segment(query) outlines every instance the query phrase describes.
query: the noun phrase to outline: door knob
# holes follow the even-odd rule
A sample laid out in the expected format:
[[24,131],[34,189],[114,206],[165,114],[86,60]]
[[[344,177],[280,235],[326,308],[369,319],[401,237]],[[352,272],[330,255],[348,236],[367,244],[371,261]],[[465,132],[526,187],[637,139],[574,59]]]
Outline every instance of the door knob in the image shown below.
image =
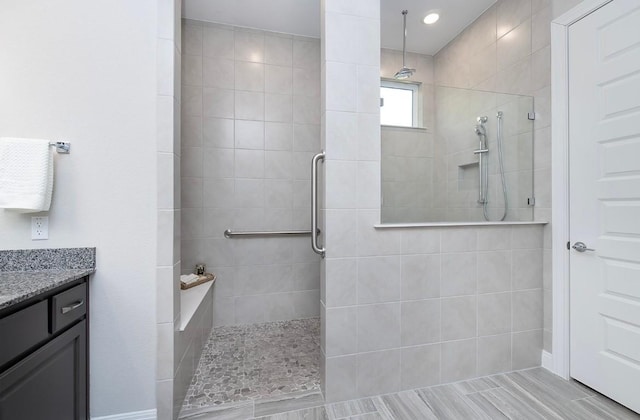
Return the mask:
[[582,242],[577,242],[571,247],[575,250],[579,252],[591,251],[595,251],[595,249],[587,248],[586,244]]

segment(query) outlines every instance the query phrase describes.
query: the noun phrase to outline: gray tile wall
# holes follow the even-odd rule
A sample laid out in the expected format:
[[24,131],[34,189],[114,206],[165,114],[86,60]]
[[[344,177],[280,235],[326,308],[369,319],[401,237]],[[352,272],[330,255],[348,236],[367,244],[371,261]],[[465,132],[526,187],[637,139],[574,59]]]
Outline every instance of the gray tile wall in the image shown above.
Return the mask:
[[[327,246],[325,289],[322,318],[324,325],[323,349],[326,355],[325,390],[328,402],[421,387],[536,366],[540,364],[543,319],[542,260],[543,230],[541,226],[503,227],[404,229],[375,230],[371,227],[363,227],[363,232],[356,234],[357,248],[361,249],[367,235],[372,234],[382,237],[389,247],[383,256],[366,256],[346,257],[338,255]],[[344,384],[345,370],[357,373]],[[345,284],[346,275],[356,280]]]
[[177,348],[176,352],[180,357],[176,364],[176,372],[175,383],[176,391],[174,394],[174,404],[180,410],[185,396],[189,388],[213,326],[213,294],[211,290],[205,297],[194,314],[191,320],[184,330],[179,332],[179,337],[177,340]]
[[[533,197],[533,123],[527,119],[527,112],[533,111],[533,99],[529,96],[506,95],[467,89],[453,89],[438,85],[434,88],[434,57],[409,52],[406,65],[417,69],[410,81],[421,83],[422,121],[427,130],[418,130],[411,128],[382,127],[382,222],[389,223],[459,221],[484,221],[482,208],[477,205],[478,183],[477,157],[472,153],[477,147],[477,138],[469,128],[480,114],[490,116],[488,123],[489,147],[495,151],[496,110],[504,112],[505,158],[506,181],[509,193],[509,210],[506,221],[532,221],[533,210],[528,204],[528,198]],[[503,200],[499,182],[497,154],[490,154],[490,182],[488,211],[492,221],[502,218]],[[381,78],[391,78],[402,64],[402,52],[382,48],[381,53]]]
[[156,398],[158,418],[165,419],[176,418],[184,395],[188,385],[180,381],[181,362],[184,358],[184,350],[181,345],[182,338],[177,325],[180,321],[180,292],[179,279],[181,263],[180,236],[181,199],[180,194],[180,126],[181,100],[180,95],[181,39],[181,1],[158,1],[157,34],[157,125],[157,231],[156,312],[156,343],[157,349],[156,372]]
[[430,221],[484,221],[483,208],[477,203],[479,190],[478,159],[472,152],[478,148],[478,138],[471,130],[478,116],[487,116],[487,142],[490,152],[488,156],[488,173],[487,210],[490,220],[500,220],[504,213],[504,200],[500,177],[496,135],[497,131],[497,110],[503,113],[503,149],[505,175],[508,197],[507,221],[532,221],[533,211],[527,200],[533,196],[533,123],[526,115],[534,109],[532,97],[526,96],[495,93],[466,89],[437,86],[435,90],[435,150],[434,201],[438,204],[432,212]]
[[[578,0],[500,0],[471,25],[435,56],[435,80],[438,85],[451,86],[534,96],[536,119],[534,126],[534,147],[533,180],[536,203],[533,219],[551,222],[551,162],[550,25],[551,19],[578,3]],[[551,353],[552,307],[551,280],[551,223],[545,227],[543,256],[544,272],[543,296],[544,306],[544,349]]]
[[312,317],[319,315],[319,258],[311,251],[308,238],[224,239],[224,229],[245,230],[285,230],[310,229],[310,158],[320,150],[320,40],[183,19],[182,113],[182,273],[191,272],[196,263],[204,262],[218,277],[214,290],[214,325],[228,325]]
[[[327,257],[322,263],[322,306],[321,310],[324,390],[327,401],[337,401],[464,379],[486,374],[539,365],[542,345],[542,262],[543,230],[542,226],[465,228],[375,229],[374,225],[380,222],[380,136],[378,95],[380,70],[379,37],[380,19],[378,3],[326,0],[323,4],[323,84],[325,133],[342,132],[343,136],[323,136],[323,146],[328,154],[325,164],[323,221]],[[345,39],[355,40],[351,43],[339,42]]]
[[[406,62],[409,67],[417,69],[410,81],[421,83],[420,89],[421,95],[420,101],[423,112],[419,118],[424,129],[419,130],[411,128],[381,127],[382,156],[381,160],[382,174],[382,221],[390,223],[401,223],[426,221],[432,211],[433,203],[434,157],[434,120],[433,57],[414,53],[407,53]],[[402,52],[388,49],[381,49],[380,62],[380,77],[392,79],[394,74],[402,65]]]

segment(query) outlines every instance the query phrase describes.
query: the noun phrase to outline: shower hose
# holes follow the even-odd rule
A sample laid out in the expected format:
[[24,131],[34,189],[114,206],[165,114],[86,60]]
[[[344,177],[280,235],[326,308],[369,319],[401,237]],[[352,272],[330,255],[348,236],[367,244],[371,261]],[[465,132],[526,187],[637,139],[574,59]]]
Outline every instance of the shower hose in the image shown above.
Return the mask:
[[[497,116],[497,142],[499,166],[504,202],[504,211],[500,221],[504,221],[506,218],[508,210],[508,195],[506,182],[505,178],[503,150],[503,111],[498,111]],[[485,220],[490,221],[487,209],[488,200],[484,200],[483,205],[483,212]]]

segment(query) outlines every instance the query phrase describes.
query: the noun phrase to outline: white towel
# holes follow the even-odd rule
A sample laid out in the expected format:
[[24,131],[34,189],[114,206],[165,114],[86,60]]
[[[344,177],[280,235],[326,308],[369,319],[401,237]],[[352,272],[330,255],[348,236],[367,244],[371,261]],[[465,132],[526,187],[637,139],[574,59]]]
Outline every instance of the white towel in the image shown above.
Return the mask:
[[53,148],[49,146],[50,141],[42,139],[0,138],[0,208],[11,209],[27,213],[34,212],[48,211],[51,203],[53,184]]
[[182,275],[180,276],[181,282],[187,285],[199,280],[200,278],[201,277],[195,274],[188,274],[186,275]]

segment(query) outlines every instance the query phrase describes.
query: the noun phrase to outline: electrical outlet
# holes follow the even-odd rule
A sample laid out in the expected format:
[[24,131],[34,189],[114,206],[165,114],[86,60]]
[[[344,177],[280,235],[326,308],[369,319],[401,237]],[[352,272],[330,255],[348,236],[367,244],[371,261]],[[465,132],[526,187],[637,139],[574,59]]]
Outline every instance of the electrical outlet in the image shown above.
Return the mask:
[[49,220],[47,216],[43,217],[32,217],[32,221],[31,226],[32,232],[31,234],[32,240],[47,240],[49,232]]

